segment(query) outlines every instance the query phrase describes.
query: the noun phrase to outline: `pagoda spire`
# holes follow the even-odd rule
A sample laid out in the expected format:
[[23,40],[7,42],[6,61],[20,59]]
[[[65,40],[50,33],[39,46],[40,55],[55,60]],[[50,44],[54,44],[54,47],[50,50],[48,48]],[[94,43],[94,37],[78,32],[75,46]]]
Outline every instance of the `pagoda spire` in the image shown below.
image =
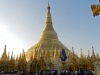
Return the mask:
[[74,47],[72,47],[72,56],[73,58],[75,54],[74,51]]
[[4,53],[2,54],[7,55],[6,50],[6,44],[4,48]]
[[2,59],[6,60],[7,58],[6,47],[6,45],[5,45],[3,54],[1,59]]
[[25,53],[23,48],[22,57],[23,59],[25,57]]
[[[53,27],[51,14],[50,9],[50,4],[48,3],[48,4],[47,10],[46,21],[43,33],[42,32],[41,39],[39,40],[50,39],[58,39],[57,33],[55,31]],[[48,37],[49,37],[49,38],[48,39]]]
[[80,58],[83,58],[82,47],[81,50]]
[[22,54],[22,59],[26,61],[26,58],[24,48]]
[[12,50],[11,59],[13,59],[13,52]]
[[74,55],[74,47],[72,47],[72,52]]
[[16,61],[17,63],[19,59],[18,58],[18,53],[16,57]]
[[20,52],[19,61],[22,59],[22,56]]
[[5,44],[4,53],[6,53],[6,46]]
[[52,19],[50,9],[50,4],[48,3],[47,11],[46,22],[45,29],[50,30],[54,30],[53,26],[52,25]]
[[92,45],[92,57],[91,55],[92,60],[96,60],[96,57],[94,51],[94,47]]
[[48,8],[50,8],[50,5],[48,1]]
[[47,12],[46,21],[46,23],[51,23],[52,25],[52,18],[51,17],[50,6],[48,2]]
[[93,45],[92,48],[92,55],[95,56],[94,49]]
[[87,58],[90,58],[90,54],[88,49],[88,54]]

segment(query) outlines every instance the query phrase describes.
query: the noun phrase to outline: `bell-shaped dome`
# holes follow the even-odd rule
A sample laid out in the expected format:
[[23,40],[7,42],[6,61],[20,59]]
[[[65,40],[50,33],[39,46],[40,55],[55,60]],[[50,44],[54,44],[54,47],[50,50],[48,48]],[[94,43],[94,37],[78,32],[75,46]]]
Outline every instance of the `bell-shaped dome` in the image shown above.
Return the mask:
[[37,48],[39,51],[44,50],[54,50],[56,47],[57,50],[61,50],[62,48],[66,50],[67,53],[69,50],[69,49],[64,46],[59,40],[57,34],[54,29],[53,27],[51,15],[50,11],[50,7],[48,3],[47,13],[45,26],[43,31],[38,42],[33,46],[30,48],[29,49],[26,53],[26,59],[27,57],[28,61],[31,56],[31,52],[34,52]]

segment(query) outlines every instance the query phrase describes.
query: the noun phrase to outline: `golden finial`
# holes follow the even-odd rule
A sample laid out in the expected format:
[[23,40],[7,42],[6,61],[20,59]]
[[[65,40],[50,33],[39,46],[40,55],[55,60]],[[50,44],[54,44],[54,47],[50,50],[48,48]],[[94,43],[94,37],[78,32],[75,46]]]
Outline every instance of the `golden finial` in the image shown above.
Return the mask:
[[74,55],[74,47],[72,47],[72,51]]
[[23,56],[24,54],[24,48],[22,54]]
[[13,58],[15,61],[15,54]]
[[25,60],[26,60],[24,49],[23,48],[22,59]]
[[81,49],[81,55],[82,53],[82,47]]
[[50,9],[50,5],[48,1],[48,9]]
[[5,43],[5,47],[6,49],[6,45]]
[[92,51],[94,49],[93,45],[92,47]]
[[84,57],[83,56],[82,51],[82,47],[81,50],[80,58]]
[[92,56],[91,57],[94,62],[96,59],[95,53],[94,52],[94,48],[92,46]]
[[4,51],[6,54],[6,43],[5,45]]
[[88,57],[90,57],[89,50],[88,51]]
[[17,53],[16,60],[17,62],[18,60],[18,55]]
[[96,55],[94,53],[94,47],[92,45],[92,55]]
[[13,50],[12,52],[12,57],[13,55]]
[[25,53],[24,48],[22,53],[24,56]]
[[12,50],[11,59],[13,58],[13,52]]

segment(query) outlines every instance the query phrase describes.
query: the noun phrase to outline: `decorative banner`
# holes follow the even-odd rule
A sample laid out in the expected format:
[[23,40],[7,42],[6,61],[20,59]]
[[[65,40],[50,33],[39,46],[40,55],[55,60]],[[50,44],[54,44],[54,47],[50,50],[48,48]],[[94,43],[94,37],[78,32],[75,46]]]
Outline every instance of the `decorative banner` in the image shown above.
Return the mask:
[[63,50],[62,48],[61,53],[61,60],[64,61],[67,59],[66,53],[64,48]]

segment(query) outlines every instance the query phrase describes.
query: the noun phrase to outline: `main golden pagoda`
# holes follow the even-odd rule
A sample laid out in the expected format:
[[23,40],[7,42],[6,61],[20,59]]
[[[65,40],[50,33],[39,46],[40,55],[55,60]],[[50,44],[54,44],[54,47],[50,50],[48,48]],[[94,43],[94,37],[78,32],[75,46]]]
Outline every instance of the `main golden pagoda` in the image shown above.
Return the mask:
[[[96,60],[100,60],[100,58],[99,54],[97,54],[95,55],[93,46],[92,48],[92,53],[91,57],[88,50],[88,54],[86,57],[82,52],[82,48],[80,52],[81,52],[79,57],[75,54],[74,49],[72,46],[72,51],[71,51],[60,42],[58,38],[57,34],[54,29],[53,27],[49,4],[48,3],[47,14],[45,27],[38,42],[33,46],[30,48],[29,48],[27,52],[24,52],[24,49],[21,54],[15,58],[12,51],[11,57],[9,52],[7,55],[6,49],[6,45],[5,45],[3,54],[2,55],[0,58],[0,72],[2,71],[10,73],[8,72],[17,71],[21,72],[22,71],[26,73],[30,72],[31,73],[35,73],[40,71],[41,70],[58,70],[56,71],[61,72],[59,71],[63,69],[74,70],[92,70],[90,69],[94,70],[94,64],[93,64]],[[61,55],[60,52],[62,48],[65,49],[67,55],[67,59],[64,63],[66,65],[63,65],[63,63],[64,62],[60,61],[61,57],[60,59]]]
[[28,51],[26,53],[26,59],[29,60],[31,56],[32,51],[34,55],[35,50],[38,51],[38,55],[40,55],[41,52],[49,52],[47,51],[52,52],[52,55],[54,53],[55,49],[60,51],[62,48],[66,50],[66,53],[69,52],[69,49],[62,44],[59,40],[57,34],[54,29],[53,26],[52,19],[50,11],[50,6],[48,3],[47,12],[46,21],[44,29],[39,40],[35,45],[28,49]]

